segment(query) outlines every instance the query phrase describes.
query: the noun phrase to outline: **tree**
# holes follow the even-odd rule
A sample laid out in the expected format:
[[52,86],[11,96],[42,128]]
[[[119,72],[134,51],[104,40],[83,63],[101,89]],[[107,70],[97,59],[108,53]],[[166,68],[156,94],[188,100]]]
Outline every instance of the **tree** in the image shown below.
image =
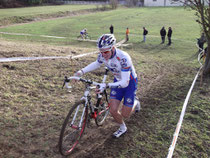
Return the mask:
[[[197,20],[195,21],[197,22],[201,25],[202,31],[203,33],[204,31],[207,40],[207,44],[208,46],[207,53],[205,63],[203,68],[203,72],[204,76],[210,75],[210,0],[178,0],[181,2],[187,7],[190,7],[191,9],[196,11]],[[172,0],[176,2],[178,1],[176,0]]]
[[126,3],[128,7],[131,7],[136,6],[139,1],[140,0],[126,0]]
[[185,4],[191,8],[192,9],[196,11],[197,20],[196,21],[201,25],[202,29],[202,30],[205,34],[207,40],[207,44],[208,46],[206,58],[203,70],[203,74],[205,75],[209,74],[210,76],[210,0],[185,0]]
[[110,0],[110,4],[112,9],[116,9],[118,5],[118,0]]

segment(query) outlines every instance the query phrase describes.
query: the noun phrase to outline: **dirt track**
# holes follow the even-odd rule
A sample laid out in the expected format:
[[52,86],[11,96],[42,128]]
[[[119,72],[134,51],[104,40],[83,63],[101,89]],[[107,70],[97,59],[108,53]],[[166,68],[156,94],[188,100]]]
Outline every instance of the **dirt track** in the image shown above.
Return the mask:
[[[151,113],[159,110],[159,106],[167,100],[162,96],[167,96],[171,89],[176,88],[172,81],[167,78],[170,76],[179,76],[191,70],[178,65],[164,65],[156,62],[151,74],[143,73],[138,73],[140,85],[137,95],[141,99],[142,109],[140,113],[131,116],[131,118],[126,121],[128,128],[127,134],[119,139],[114,139],[110,136],[118,127],[111,117],[108,118],[105,126],[99,128],[92,122],[89,128],[86,129],[86,133],[82,140],[70,157],[75,158],[101,158],[102,156],[108,158],[117,158],[121,152],[127,157],[137,157],[138,153],[144,158],[149,158],[158,157],[156,152],[148,152],[144,144],[140,147],[135,143],[140,142],[145,143],[149,141],[151,144],[150,136],[154,134],[155,135],[159,127],[155,127],[155,122],[160,119],[158,115],[155,117]],[[35,96],[34,100],[29,100],[29,103],[35,107],[27,111],[32,115],[25,114],[21,106],[17,107],[13,105],[10,107],[15,114],[11,117],[14,119],[19,112],[21,114],[20,118],[27,116],[28,122],[32,128],[29,128],[21,125],[17,128],[13,128],[9,123],[5,123],[4,131],[12,130],[12,135],[16,132],[25,132],[30,134],[16,136],[12,136],[14,142],[10,142],[10,138],[8,141],[6,135],[0,136],[0,156],[13,157],[44,157],[57,158],[61,157],[57,149],[57,144],[61,125],[66,113],[63,111],[70,109],[64,106],[60,113],[58,107],[52,108],[51,103],[58,101],[57,102],[58,106],[69,103],[64,100],[67,96],[65,94],[62,90],[58,90],[58,87],[48,88],[45,86],[47,88],[40,91],[31,90],[30,94]],[[0,63],[0,69],[4,70],[1,80],[4,83],[8,82],[5,78],[8,74],[12,79],[14,74],[20,77],[15,84],[19,88],[19,81],[24,82],[21,78],[21,71],[25,70],[25,73],[34,78],[40,76],[43,78],[41,82],[45,82],[45,77],[56,85],[62,84],[52,77],[57,76],[64,76],[67,70],[70,74],[75,71],[73,66],[82,67],[88,62],[95,60],[94,54],[93,57],[77,60],[73,63],[66,61],[57,60],[34,62],[24,62],[21,70],[18,66],[22,63]],[[87,49],[81,49],[66,47],[59,47],[35,44],[27,44],[10,42],[1,40],[0,47],[0,57],[38,56],[55,55],[61,55],[78,54],[87,52]],[[49,109],[49,111],[45,113],[45,117],[42,119],[43,116],[35,112],[38,107],[37,111],[43,108]],[[167,143],[160,149],[166,154],[171,139],[169,135]],[[44,103],[33,101],[40,96],[46,95]],[[180,95],[179,99],[183,99],[187,90],[185,87],[177,87],[184,91]],[[6,111],[7,106],[3,103],[0,111]],[[162,128],[170,128],[171,124],[167,124]],[[2,100],[5,97],[2,93],[0,96]],[[58,100],[62,94],[64,99]],[[54,132],[48,132],[49,129],[53,129]],[[20,139],[26,139],[16,144]],[[56,94],[50,92],[56,90]],[[51,72],[54,68],[57,71]],[[9,90],[12,85],[8,85]],[[14,71],[14,73],[8,73],[8,72]],[[59,120],[59,123],[53,123]],[[14,69],[10,69],[13,65]],[[26,83],[26,87],[30,85]],[[171,127],[172,131],[175,127]],[[37,103],[40,106],[36,107]],[[71,99],[75,98],[73,95]],[[33,122],[35,118],[36,122]]]

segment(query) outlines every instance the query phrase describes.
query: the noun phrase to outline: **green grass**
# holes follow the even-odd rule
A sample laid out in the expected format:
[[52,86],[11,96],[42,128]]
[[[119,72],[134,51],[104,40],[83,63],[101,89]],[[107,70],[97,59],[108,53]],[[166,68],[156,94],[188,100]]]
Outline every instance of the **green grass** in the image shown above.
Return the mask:
[[42,6],[32,7],[18,8],[4,9],[0,9],[0,20],[4,18],[14,17],[15,16],[20,17],[31,16],[35,16],[43,14],[51,14],[61,12],[71,11],[69,12],[75,11],[87,9],[92,9],[97,7],[94,5],[63,5],[59,5],[57,6]]
[[198,37],[200,32],[198,24],[195,22],[194,13],[191,11],[183,10],[185,9],[178,7],[173,8],[163,8],[165,9],[157,8],[140,8],[124,9],[124,8],[116,10],[103,12],[95,14],[91,14],[73,17],[69,18],[50,20],[46,21],[38,22],[31,24],[16,26],[9,27],[0,29],[0,31],[19,33],[27,33],[35,35],[48,35],[65,37],[74,38],[78,35],[79,31],[83,29],[83,28],[87,28],[90,35],[96,40],[101,34],[109,32],[109,26],[113,23],[115,34],[118,40],[124,38],[126,28],[129,27],[131,35],[135,35],[131,38],[131,42],[137,42],[141,39],[142,31],[142,27],[145,26],[149,31],[149,36],[152,43],[159,42],[159,32],[161,27],[164,26],[167,28],[171,26],[173,30],[173,38],[181,41],[183,40],[194,41],[195,38]]
[[[103,157],[119,157],[124,158],[129,157],[154,158],[159,158],[166,157],[182,108],[185,98],[199,67],[195,54],[197,50],[195,45],[196,39],[200,34],[200,27],[195,21],[194,11],[185,10],[183,7],[154,7],[150,8],[121,8],[114,10],[103,12],[91,13],[84,15],[48,20],[21,25],[9,26],[5,28],[0,28],[0,32],[27,33],[37,36],[29,36],[1,35],[1,39],[6,40],[30,44],[31,42],[39,45],[33,49],[27,49],[23,47],[19,49],[14,48],[10,51],[4,51],[2,46],[2,50],[1,57],[24,56],[68,55],[72,50],[77,53],[86,52],[90,52],[96,48],[95,43],[87,42],[79,42],[74,40],[81,29],[86,28],[93,39],[97,39],[101,34],[109,32],[109,27],[112,23],[116,29],[114,31],[118,41],[124,39],[126,28],[129,27],[130,31],[130,42],[132,45],[122,49],[128,52],[131,56],[139,77],[139,88],[137,94],[140,97],[143,108],[139,115],[134,115],[126,121],[129,130],[125,137],[116,141],[107,136],[102,144],[97,140],[95,140],[97,144],[91,150],[87,150],[85,157],[96,157],[100,155],[106,155]],[[60,88],[62,84],[63,75],[72,75],[74,71],[83,67],[96,59],[96,55],[92,57],[82,58],[72,62],[68,60],[54,60],[5,63],[0,63],[0,97],[1,101],[0,106],[0,129],[4,134],[0,135],[0,156],[13,157],[20,157],[23,155],[27,157],[60,157],[53,150],[57,142],[60,128],[70,106],[80,95],[81,87],[73,89],[73,93],[68,93]],[[199,77],[190,99],[174,153],[175,157],[207,158],[210,154],[208,148],[210,140],[209,137],[209,111],[210,102],[209,98],[210,94],[209,79],[204,79],[202,87],[199,83],[201,78]],[[159,32],[162,26],[168,27],[171,26],[173,30],[172,41],[172,46],[160,45],[161,42]],[[149,33],[146,43],[141,43],[143,26],[148,27]],[[39,37],[38,35],[46,35],[67,37],[65,39],[55,39]],[[100,128],[99,130],[109,134],[115,129],[110,126],[108,129]],[[94,79],[99,78],[96,72],[85,76]],[[45,43],[50,44],[46,46],[53,48],[45,48]],[[58,45],[64,47],[61,49]]]

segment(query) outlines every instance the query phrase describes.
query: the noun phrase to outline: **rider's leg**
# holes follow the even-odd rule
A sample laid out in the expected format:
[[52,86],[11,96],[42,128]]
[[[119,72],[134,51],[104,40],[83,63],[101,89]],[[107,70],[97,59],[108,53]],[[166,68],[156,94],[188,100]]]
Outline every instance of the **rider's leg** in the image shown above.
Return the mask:
[[120,102],[122,102],[116,99],[110,99],[110,112],[117,123],[122,124],[123,122],[123,118],[120,112],[119,113]]
[[133,111],[137,112],[136,113],[140,111],[141,108],[140,101],[136,96],[135,98],[133,107]]
[[119,100],[115,99],[110,99],[110,112],[115,120],[120,126],[120,127],[117,131],[113,133],[113,137],[119,138],[117,137],[119,137],[127,131],[127,128],[124,122],[122,114],[119,112],[120,102]]
[[121,114],[123,118],[129,118],[132,113],[133,109],[133,107],[130,107],[123,105]]
[[[117,122],[120,124],[120,128],[113,134],[115,137],[119,137],[127,131],[127,128],[125,124],[123,119],[126,118],[127,118],[131,115],[133,108],[137,86],[137,79],[133,79],[135,80],[130,80],[129,85],[125,88],[111,88],[110,97],[110,112],[115,120]],[[120,103],[123,98],[124,98],[124,104],[121,110],[121,114],[120,111],[119,113]]]

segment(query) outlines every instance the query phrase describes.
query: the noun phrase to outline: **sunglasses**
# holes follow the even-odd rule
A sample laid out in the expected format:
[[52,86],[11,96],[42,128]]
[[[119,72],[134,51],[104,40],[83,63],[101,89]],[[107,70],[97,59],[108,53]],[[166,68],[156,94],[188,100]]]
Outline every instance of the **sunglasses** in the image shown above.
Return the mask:
[[104,54],[107,54],[111,52],[112,51],[107,51],[103,52],[100,53]]

